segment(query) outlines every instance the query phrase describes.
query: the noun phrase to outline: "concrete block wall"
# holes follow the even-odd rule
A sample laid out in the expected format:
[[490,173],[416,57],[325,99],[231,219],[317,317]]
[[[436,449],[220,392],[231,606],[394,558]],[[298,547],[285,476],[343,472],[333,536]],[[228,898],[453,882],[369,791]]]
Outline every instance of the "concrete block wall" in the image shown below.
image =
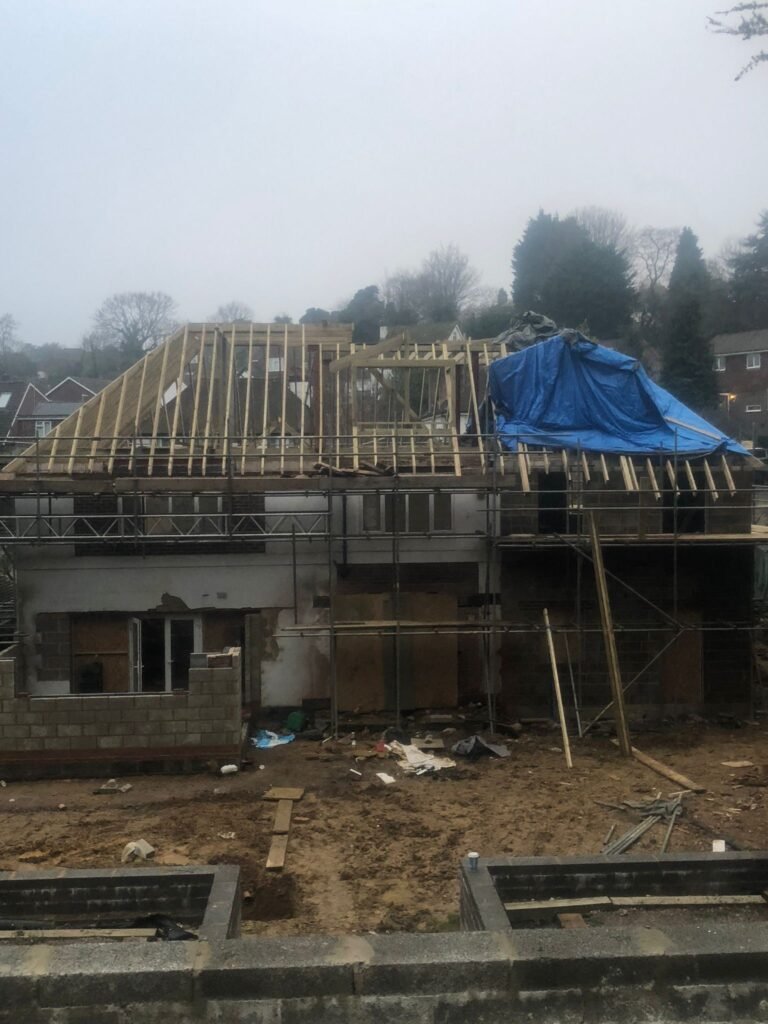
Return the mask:
[[150,694],[79,695],[37,698],[15,692],[13,659],[0,660],[0,764],[106,760],[112,762],[172,759],[235,758],[239,755],[241,724],[241,693],[240,648],[221,654],[195,655],[189,674],[189,690]]

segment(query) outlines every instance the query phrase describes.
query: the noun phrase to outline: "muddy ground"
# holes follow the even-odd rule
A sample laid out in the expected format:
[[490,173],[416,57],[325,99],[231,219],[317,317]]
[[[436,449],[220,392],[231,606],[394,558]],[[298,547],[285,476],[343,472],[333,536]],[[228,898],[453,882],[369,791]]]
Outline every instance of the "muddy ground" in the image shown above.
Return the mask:
[[[484,759],[435,776],[405,777],[391,760],[354,760],[373,746],[364,738],[335,749],[306,741],[252,754],[253,765],[235,776],[130,775],[131,791],[108,796],[93,793],[103,780],[62,780],[9,783],[0,790],[0,869],[117,866],[125,843],[143,837],[157,849],[156,862],[169,865],[225,863],[242,867],[244,931],[276,935],[320,932],[451,929],[458,925],[457,863],[472,848],[484,855],[559,855],[597,852],[612,822],[623,832],[638,819],[600,805],[666,794],[678,788],[636,762],[623,760],[607,739],[590,738],[574,744],[574,769],[566,770],[556,732],[528,732],[509,742],[509,759]],[[727,836],[745,849],[768,849],[766,728],[761,724],[728,729],[700,724],[636,738],[637,746],[707,787],[707,793],[686,797],[687,814],[674,829],[671,850],[710,850],[712,837]],[[295,807],[286,868],[280,873],[264,872],[275,806],[260,799],[272,785],[305,786],[306,794]],[[658,825],[633,849],[651,851],[659,849],[665,829]],[[374,776],[384,770],[397,777],[395,785],[385,786]],[[722,761],[752,761],[753,767],[727,768]]]

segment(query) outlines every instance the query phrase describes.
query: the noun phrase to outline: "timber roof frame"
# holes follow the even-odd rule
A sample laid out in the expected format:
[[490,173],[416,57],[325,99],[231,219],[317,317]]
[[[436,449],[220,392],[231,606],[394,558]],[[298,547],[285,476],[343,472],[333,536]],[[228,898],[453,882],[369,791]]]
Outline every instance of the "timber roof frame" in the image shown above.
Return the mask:
[[[231,324],[191,323],[183,326],[9,463],[1,476],[6,480],[75,479],[128,479],[186,480],[188,488],[202,482],[320,475],[381,477],[399,474],[464,477],[489,473],[515,479],[524,492],[530,492],[533,472],[564,471],[567,480],[596,476],[608,484],[611,469],[627,492],[641,490],[641,475],[659,501],[666,477],[679,490],[678,477],[670,459],[639,457],[639,466],[630,457],[532,447],[520,443],[516,452],[501,451],[494,436],[461,436],[464,417],[479,423],[489,364],[508,352],[498,339],[418,343],[399,335],[365,347],[352,342],[352,324],[301,325],[236,322]],[[736,491],[729,465],[740,465],[743,459],[714,456],[725,485],[716,486],[708,460],[703,459],[704,486],[717,500],[718,490]],[[678,463],[693,494],[698,489],[689,460]]]

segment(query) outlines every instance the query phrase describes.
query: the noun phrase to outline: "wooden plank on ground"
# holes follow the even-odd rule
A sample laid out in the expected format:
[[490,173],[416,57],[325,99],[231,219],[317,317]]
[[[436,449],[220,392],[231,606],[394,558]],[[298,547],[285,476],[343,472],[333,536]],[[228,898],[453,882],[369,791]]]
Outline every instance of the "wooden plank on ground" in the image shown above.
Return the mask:
[[558,915],[563,912],[574,913],[581,913],[610,908],[612,898],[604,896],[567,899],[557,899],[538,901],[505,902],[504,907],[508,914],[516,918],[539,917],[549,914]]
[[560,926],[564,929],[575,929],[588,927],[584,917],[578,913],[563,913],[557,915]]
[[87,938],[110,939],[145,939],[155,938],[157,928],[137,928],[115,929],[84,928],[86,929],[34,929],[0,930],[0,940],[36,939],[41,940],[73,940]]
[[611,897],[612,904],[617,907],[679,908],[744,905],[765,905],[765,899],[760,895],[703,895],[657,896]]
[[284,867],[286,856],[289,836],[286,833],[279,835],[273,835],[266,864],[266,870],[280,870]]
[[[634,747],[631,747],[631,752],[635,759],[658,774],[668,779],[678,785],[683,789],[698,793],[705,792],[706,788],[694,782],[690,779],[666,765],[653,758]],[[610,741],[618,746],[618,742],[615,738]]]
[[272,787],[263,796],[263,800],[284,801],[298,801],[304,796],[305,788],[277,787]]
[[287,835],[290,831],[291,819],[293,804],[293,800],[287,799],[278,801],[273,827],[273,835],[283,834]]

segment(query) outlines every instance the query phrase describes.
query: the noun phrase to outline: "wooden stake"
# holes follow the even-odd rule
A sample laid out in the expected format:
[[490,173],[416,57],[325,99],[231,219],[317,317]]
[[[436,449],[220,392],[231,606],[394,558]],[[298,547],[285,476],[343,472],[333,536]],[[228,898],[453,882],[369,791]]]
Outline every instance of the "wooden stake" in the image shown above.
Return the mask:
[[566,764],[569,769],[573,768],[572,760],[563,704],[553,638],[547,609],[545,608],[543,613],[547,636],[555,692]]
[[628,757],[632,756],[632,751],[626,717],[622,684],[606,578],[596,519],[591,511],[588,515],[594,570],[604,638],[609,677],[614,705],[618,742],[622,755]]

